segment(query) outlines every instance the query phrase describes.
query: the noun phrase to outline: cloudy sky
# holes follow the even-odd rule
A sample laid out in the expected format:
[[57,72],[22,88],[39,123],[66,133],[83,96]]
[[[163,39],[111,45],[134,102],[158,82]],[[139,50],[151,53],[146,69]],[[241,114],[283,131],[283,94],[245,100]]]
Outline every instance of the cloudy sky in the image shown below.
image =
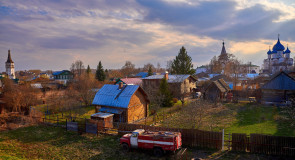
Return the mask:
[[101,59],[104,69],[121,68],[127,60],[131,61],[138,67],[142,67],[144,63],[152,62],[155,66],[158,62],[164,67],[167,61],[173,59],[178,53],[181,46],[185,46],[196,67],[207,63],[215,54],[219,56],[224,39],[227,52],[236,55],[240,60],[261,65],[263,60],[267,55],[268,48],[276,43],[279,33],[283,46],[289,45],[291,56],[294,57],[295,43],[295,0],[289,0],[73,0],[0,0],[0,71],[4,71],[8,48],[12,51],[12,58],[15,63],[16,70],[40,69],[45,70],[49,69],[56,70],[69,69],[71,63],[76,60],[82,60],[87,67],[88,63],[91,68],[95,68]]

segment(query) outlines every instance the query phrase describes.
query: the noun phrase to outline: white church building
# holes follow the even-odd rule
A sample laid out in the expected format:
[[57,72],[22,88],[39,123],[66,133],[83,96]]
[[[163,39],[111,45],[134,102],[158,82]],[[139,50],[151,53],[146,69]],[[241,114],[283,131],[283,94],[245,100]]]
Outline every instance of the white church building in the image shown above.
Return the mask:
[[16,78],[15,75],[14,63],[11,58],[10,50],[8,50],[8,56],[7,60],[5,64],[6,68],[6,72],[7,76],[11,79],[15,79]]
[[281,43],[279,37],[277,43],[273,46],[272,51],[271,51],[270,47],[268,53],[267,51],[268,57],[268,58],[263,60],[263,72],[266,73],[273,74],[280,71],[284,71],[291,70],[293,66],[293,60],[290,56],[291,51],[289,50],[288,45],[286,51],[285,48]]

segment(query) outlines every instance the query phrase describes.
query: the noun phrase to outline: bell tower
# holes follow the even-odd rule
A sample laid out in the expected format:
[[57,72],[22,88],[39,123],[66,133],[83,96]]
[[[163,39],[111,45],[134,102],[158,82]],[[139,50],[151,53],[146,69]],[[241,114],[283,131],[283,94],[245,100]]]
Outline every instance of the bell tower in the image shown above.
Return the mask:
[[8,56],[7,60],[5,64],[6,64],[6,72],[9,78],[11,79],[15,79],[16,78],[15,75],[14,63],[11,58],[10,50],[8,50]]

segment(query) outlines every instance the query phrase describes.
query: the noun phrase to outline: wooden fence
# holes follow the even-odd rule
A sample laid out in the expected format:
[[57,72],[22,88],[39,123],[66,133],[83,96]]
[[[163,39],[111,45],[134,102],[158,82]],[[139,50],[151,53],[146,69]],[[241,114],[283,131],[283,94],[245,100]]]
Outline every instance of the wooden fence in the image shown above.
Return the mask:
[[119,123],[118,133],[122,133],[131,132],[136,129],[142,129],[154,131],[177,131],[181,132],[183,145],[194,147],[204,147],[216,149],[222,149],[222,132],[200,131],[202,130],[192,129],[186,129],[172,128],[158,127],[145,125],[135,124],[131,124],[121,123],[120,125]]
[[[205,131],[194,129],[190,129],[170,128],[153,126],[137,124],[119,123],[113,123],[112,128],[106,128],[100,125],[104,122],[89,120],[91,119],[82,119],[71,117],[68,119],[60,118],[56,116],[49,116],[43,119],[44,122],[56,125],[61,126],[65,125],[68,130],[97,134],[99,132],[106,133],[107,129],[114,130],[120,135],[131,132],[137,129],[143,129],[153,131],[170,131],[181,132],[183,145],[194,147],[203,147],[221,150],[223,147],[223,136],[222,132],[217,132]],[[228,150],[243,152],[246,152],[262,154],[284,156],[295,156],[295,137],[286,137],[274,136],[258,134],[250,134],[250,136],[243,134],[233,133],[228,135],[229,139],[225,141],[228,145]]]
[[289,137],[275,136],[256,134],[250,134],[250,152],[253,153],[258,153],[274,155],[293,156],[295,156],[295,137]]
[[231,149],[233,151],[244,151],[244,153],[247,149],[247,145],[249,141],[249,139],[246,134],[232,133]]
[[230,142],[232,143],[231,148],[232,151],[238,151],[245,152],[247,151],[251,153],[265,154],[269,155],[288,156],[295,156],[295,137],[288,137],[276,136],[257,134],[250,134],[250,138],[245,134],[239,134],[233,133],[232,135],[232,139]]

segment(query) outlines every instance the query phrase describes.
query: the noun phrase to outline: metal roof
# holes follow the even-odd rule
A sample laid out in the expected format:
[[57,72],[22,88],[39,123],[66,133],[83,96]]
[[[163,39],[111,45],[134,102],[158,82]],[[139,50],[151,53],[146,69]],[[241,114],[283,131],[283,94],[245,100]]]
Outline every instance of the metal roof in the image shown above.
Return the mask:
[[122,89],[121,88],[120,90],[118,85],[114,85],[106,84],[97,92],[93,100],[92,104],[97,105],[108,106],[124,108],[128,108],[129,103],[132,96],[136,91],[139,87],[138,85],[124,85]]
[[146,72],[140,72],[134,76],[144,78],[148,76],[148,73]]
[[295,79],[291,77],[287,74],[284,72],[280,72],[280,73],[276,75],[269,81],[260,88],[265,89],[283,90],[295,90]]
[[208,86],[206,90],[210,88],[210,86],[214,84],[222,93],[226,92],[231,90],[228,84],[222,79],[217,79],[219,80],[214,81]]
[[142,79],[140,78],[122,78],[116,83],[117,85],[120,81],[120,80],[126,84],[129,85],[140,85],[142,83]]
[[68,70],[64,70],[60,71],[57,71],[52,73],[52,75],[57,76],[55,75],[59,75],[65,72],[71,72]]
[[107,113],[97,112],[99,113],[92,114],[91,117],[96,117],[103,118],[107,118],[114,115],[114,114]]
[[[189,75],[168,75],[168,79],[167,82],[170,83],[177,83],[182,82],[189,77],[191,76]],[[160,79],[164,78],[164,75],[154,75],[150,76],[142,79]]]

